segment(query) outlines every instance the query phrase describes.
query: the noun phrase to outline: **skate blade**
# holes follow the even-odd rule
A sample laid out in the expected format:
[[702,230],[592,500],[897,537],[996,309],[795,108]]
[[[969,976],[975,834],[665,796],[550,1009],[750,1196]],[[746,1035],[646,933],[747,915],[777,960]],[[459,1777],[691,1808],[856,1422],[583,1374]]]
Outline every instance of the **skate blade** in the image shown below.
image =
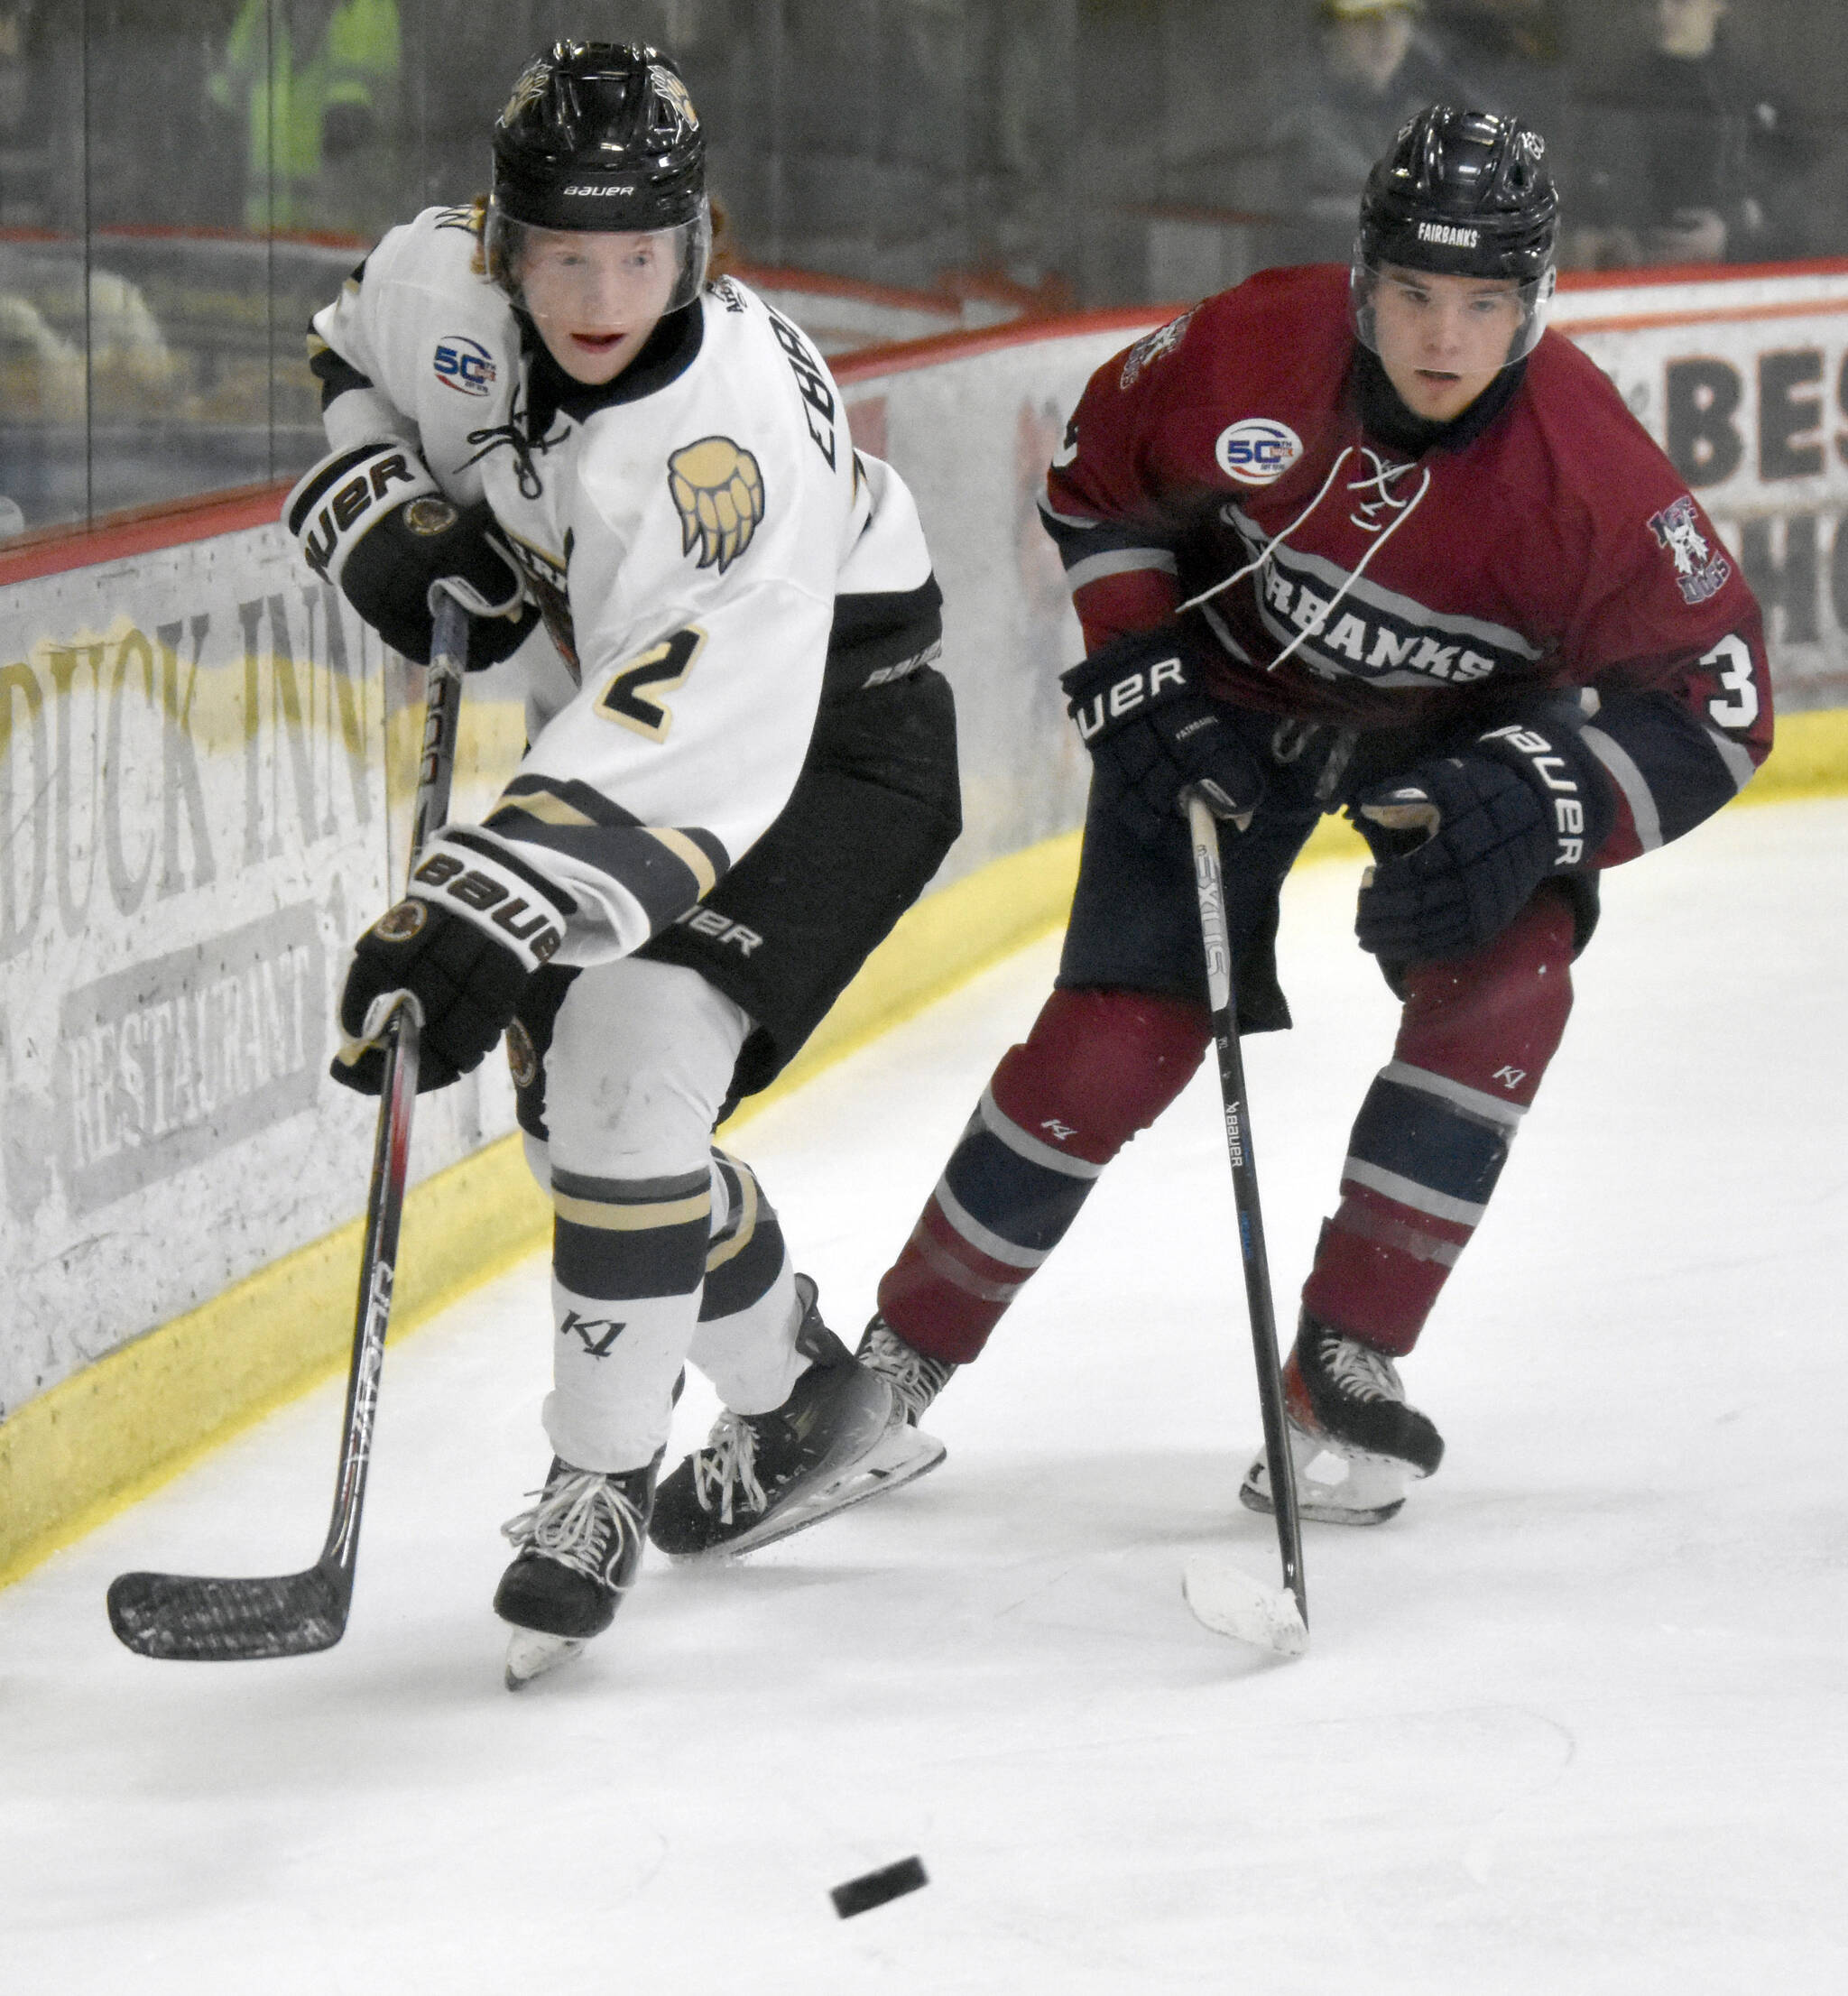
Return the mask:
[[1307,1652],[1309,1637],[1293,1594],[1264,1585],[1214,1554],[1198,1554],[1190,1558],[1184,1571],[1183,1594],[1193,1614],[1209,1630],[1282,1657],[1298,1659]]
[[[1291,1422],[1290,1434],[1298,1518],[1308,1522],[1367,1526],[1387,1521],[1404,1507],[1407,1483],[1420,1474],[1403,1460],[1356,1450],[1351,1453],[1325,1445],[1321,1437],[1307,1434]],[[1267,1463],[1261,1454],[1252,1464],[1239,1491],[1240,1502],[1247,1509],[1266,1516],[1274,1514]]]
[[939,1465],[947,1455],[944,1443],[914,1428],[903,1426],[884,1431],[865,1454],[810,1490],[805,1490],[748,1531],[698,1553],[672,1556],[679,1559],[708,1561],[737,1557],[775,1542],[882,1492],[898,1488]]
[[[1404,1508],[1404,1497],[1366,1508],[1322,1502],[1298,1491],[1298,1515],[1301,1521],[1364,1527],[1385,1522]],[[1243,1508],[1267,1517],[1274,1515],[1274,1505],[1268,1489],[1247,1481],[1240,1489],[1239,1499]]]
[[587,1639],[559,1636],[541,1631],[515,1628],[510,1640],[505,1658],[504,1684],[510,1691],[518,1691],[539,1677],[551,1672],[578,1657],[585,1648]]

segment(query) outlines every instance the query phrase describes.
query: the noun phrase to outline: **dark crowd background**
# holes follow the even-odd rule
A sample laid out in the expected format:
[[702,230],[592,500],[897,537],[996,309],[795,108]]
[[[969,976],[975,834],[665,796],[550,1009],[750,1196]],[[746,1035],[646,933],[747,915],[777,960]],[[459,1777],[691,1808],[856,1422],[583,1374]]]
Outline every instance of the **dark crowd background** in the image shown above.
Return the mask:
[[1561,263],[1578,270],[1773,262],[1848,254],[1848,42],[1836,0],[0,0],[0,538],[293,473],[321,448],[301,331],[366,245],[395,219],[485,188],[488,129],[525,57],[556,37],[652,41],[678,58],[710,134],[713,172],[746,261],[985,303],[989,317],[1199,297],[1271,263],[1346,257],[1361,179],[1408,112],[1436,97],[1522,113],[1544,133],[1566,204]]

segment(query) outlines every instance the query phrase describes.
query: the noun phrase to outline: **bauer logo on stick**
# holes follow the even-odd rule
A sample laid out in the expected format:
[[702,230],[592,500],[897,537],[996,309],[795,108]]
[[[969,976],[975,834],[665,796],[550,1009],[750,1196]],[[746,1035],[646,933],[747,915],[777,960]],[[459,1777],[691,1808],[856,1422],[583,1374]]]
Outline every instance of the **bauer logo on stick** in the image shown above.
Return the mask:
[[1259,486],[1273,483],[1289,470],[1302,455],[1303,446],[1298,435],[1286,424],[1273,419],[1258,417],[1241,420],[1222,431],[1215,445],[1215,460],[1225,474],[1242,485]]

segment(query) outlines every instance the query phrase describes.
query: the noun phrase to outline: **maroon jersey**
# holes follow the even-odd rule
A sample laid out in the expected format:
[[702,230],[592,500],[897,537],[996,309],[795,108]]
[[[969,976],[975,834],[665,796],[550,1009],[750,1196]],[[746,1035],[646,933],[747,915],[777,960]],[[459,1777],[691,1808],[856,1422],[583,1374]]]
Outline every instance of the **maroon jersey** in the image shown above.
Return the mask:
[[1613,781],[1620,818],[1595,861],[1609,865],[1681,834],[1732,798],[1769,751],[1773,718],[1759,606],[1706,516],[1597,366],[1557,332],[1544,335],[1511,395],[1491,393],[1419,456],[1367,430],[1344,269],[1319,267],[1267,272],[1200,306],[1106,363],[1091,379],[1049,476],[1044,514],[1061,551],[1088,647],[1185,613],[1212,633],[1209,684],[1237,705],[1358,730],[1412,728],[1433,735],[1518,716],[1522,704],[1575,690],[1591,718],[1584,737]]

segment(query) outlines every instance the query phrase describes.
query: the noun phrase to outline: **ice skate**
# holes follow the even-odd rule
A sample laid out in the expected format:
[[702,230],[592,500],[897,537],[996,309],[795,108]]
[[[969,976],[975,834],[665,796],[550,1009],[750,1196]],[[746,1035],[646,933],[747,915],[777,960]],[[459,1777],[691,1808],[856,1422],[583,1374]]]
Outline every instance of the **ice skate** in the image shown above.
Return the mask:
[[934,1359],[916,1350],[887,1324],[882,1314],[875,1314],[866,1326],[855,1355],[860,1363],[888,1380],[897,1400],[893,1417],[914,1427],[957,1368],[953,1363]]
[[[1386,1355],[1320,1323],[1305,1313],[1283,1374],[1289,1435],[1301,1518],[1310,1521],[1361,1525],[1381,1523],[1402,1509],[1409,1482],[1432,1474],[1441,1462],[1445,1444],[1428,1418],[1407,1404],[1396,1368]],[[1260,1453],[1241,1486],[1240,1500],[1247,1508],[1269,1514],[1273,1507],[1265,1457]]]
[[761,1415],[721,1414],[704,1446],[690,1455],[661,1483],[649,1532],[656,1547],[670,1555],[740,1554],[787,1536],[845,1508],[922,1474],[944,1459],[943,1445],[906,1425],[889,1381],[857,1361],[819,1318],[813,1281],[796,1277],[805,1313],[796,1346],[812,1360],[781,1408]]
[[537,1504],[502,1527],[518,1554],[499,1582],[494,1603],[496,1613],[514,1626],[505,1662],[505,1683],[512,1691],[578,1656],[588,1640],[607,1627],[640,1566],[660,1458],[638,1469],[605,1474],[578,1469],[555,1457]]

